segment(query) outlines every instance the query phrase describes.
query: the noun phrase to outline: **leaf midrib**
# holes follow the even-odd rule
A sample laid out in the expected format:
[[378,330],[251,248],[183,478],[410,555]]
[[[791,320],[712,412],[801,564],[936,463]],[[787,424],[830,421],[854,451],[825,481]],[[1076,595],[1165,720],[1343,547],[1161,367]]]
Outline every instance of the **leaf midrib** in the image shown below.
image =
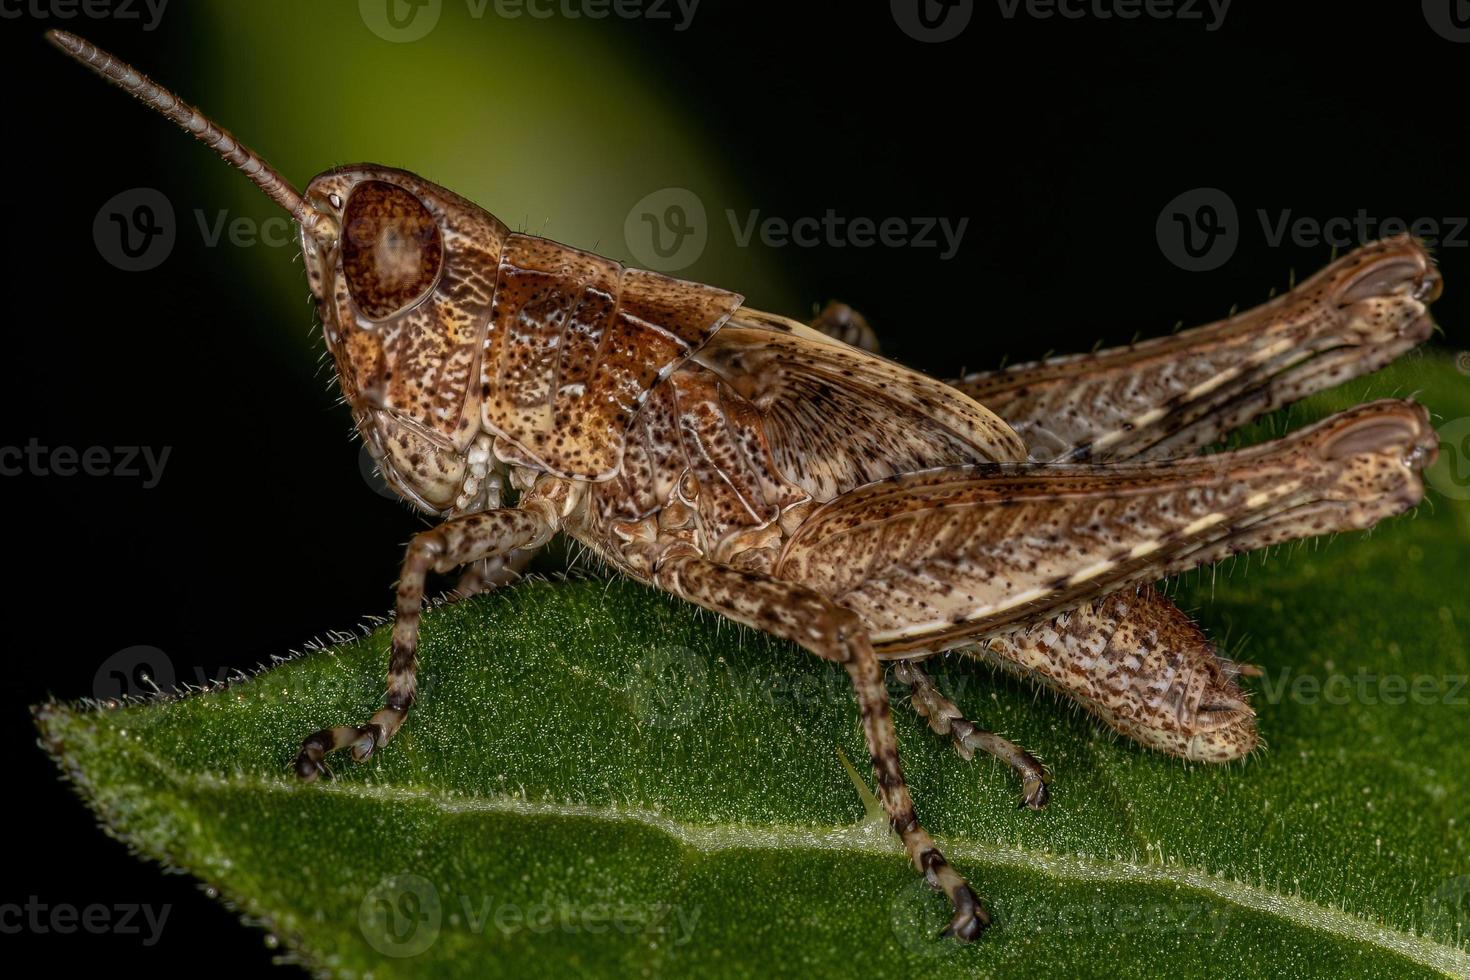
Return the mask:
[[[493,813],[532,817],[559,817],[635,823],[665,833],[686,849],[708,853],[724,850],[775,850],[799,848],[899,856],[903,852],[882,819],[826,828],[779,824],[694,824],[682,822],[657,811],[631,807],[540,802],[513,795],[446,797],[435,792],[380,784],[325,783],[310,786],[240,773],[228,776],[177,769],[138,745],[125,748],[179,787],[210,792],[242,790],[280,794],[327,793],[378,803],[425,802],[446,813]],[[953,860],[974,860],[1028,872],[1041,872],[1058,879],[1121,885],[1164,884],[1195,890],[1223,902],[1395,954],[1451,977],[1470,977],[1470,952],[1370,921],[1349,912],[1198,869],[1164,863],[1142,864],[988,844],[972,840],[950,838],[939,841]]]

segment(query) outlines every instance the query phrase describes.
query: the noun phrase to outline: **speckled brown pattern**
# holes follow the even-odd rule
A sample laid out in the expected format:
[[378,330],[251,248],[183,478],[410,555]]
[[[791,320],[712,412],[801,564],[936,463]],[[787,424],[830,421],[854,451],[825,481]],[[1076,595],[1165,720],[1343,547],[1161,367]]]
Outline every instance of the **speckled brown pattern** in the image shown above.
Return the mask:
[[343,218],[341,245],[343,275],[354,304],[366,319],[380,321],[413,307],[435,283],[444,260],[443,240],[437,219],[412,193],[384,181],[362,181],[353,187]]
[[[343,264],[344,247],[334,238],[323,241],[302,232],[303,259],[342,386],[358,428],[389,484],[420,508],[437,513],[448,511],[459,495],[468,472],[466,454],[481,432],[479,366],[481,350],[495,287],[497,262],[510,231],[497,219],[457,195],[403,171],[368,165],[341,167],[316,177],[307,187],[306,199],[341,226],[361,184],[376,198],[382,198],[384,185],[413,198],[435,221],[442,244],[442,264],[432,288],[389,315],[376,305],[370,317],[359,309]],[[419,213],[399,203],[404,238],[422,236]]]
[[299,222],[307,275],[348,406],[391,486],[440,523],[410,541],[397,587],[386,705],[364,724],[324,727],[301,742],[294,769],[312,781],[337,749],[363,761],[393,738],[415,700],[419,618],[429,574],[470,566],[466,591],[490,586],[561,530],[620,570],[731,619],[791,641],[848,671],[883,804],[914,865],[954,906],[948,934],[973,940],[990,920],[978,898],[920,825],[901,767],[881,661],[892,659],[916,710],[967,757],[977,748],[1005,759],[1022,779],[1026,805],[1046,803],[1049,775],[1028,752],[968,721],[913,662],[956,646],[1072,697],[1121,733],[1158,750],[1205,762],[1239,758],[1256,744],[1255,720],[1228,664],[1187,617],[1148,586],[1155,579],[1247,549],[1373,523],[1417,504],[1438,443],[1423,407],[1399,400],[1360,406],[1264,446],[1204,458],[1187,454],[1261,412],[1378,366],[1425,338],[1439,279],[1421,245],[1404,237],[1361,248],[1282,298],[1230,321],[1133,347],[969,377],[953,388],[844,342],[877,345],[853,311],[831,306],[813,327],[744,307],[737,293],[661,276],[509,229],[473,203],[408,172],[365,163],[324,172],[301,195],[255,154],[178,98],[73,34],[51,32],[57,46],[214,147]]
[[1236,682],[1237,668],[1218,654],[1195,622],[1148,585],[1085,603],[1052,621],[999,636],[975,648],[976,655],[1001,668],[1064,693],[1107,722],[1113,729],[1154,749],[1194,761],[1221,762],[1242,758],[1257,745],[1255,715]]
[[480,371],[484,427],[504,437],[496,446],[501,460],[568,477],[601,481],[616,475],[621,460],[624,432],[651,389],[719,329],[742,300],[738,294],[639,270],[625,270],[615,262],[532,236],[511,235],[501,256]]
[[816,342],[797,332],[777,333],[765,328],[765,320],[748,319],[743,311],[696,356],[697,362],[722,376],[732,389],[752,402],[764,417],[768,440],[781,471],[820,501],[874,480],[922,468],[958,463],[1025,459],[1026,449],[1011,428],[991,411],[944,384],[905,367],[841,343]]
[[1417,503],[1423,492],[1419,472],[1437,449],[1437,438],[1422,406],[1387,399],[1353,409],[1276,442],[1236,452],[1157,463],[1081,464],[984,464],[907,473],[849,492],[813,512],[785,544],[775,574],[803,583],[861,613],[882,656],[942,649],[1059,612],[1092,596],[1173,574],[1228,555],[1297,537],[1368,527]]
[[1320,390],[1378,368],[1427,339],[1433,327],[1426,306],[1440,295],[1441,280],[1425,249],[1413,239],[1403,236],[1377,242],[1349,253],[1288,292],[1259,307],[1217,323],[1121,347],[970,375],[954,384],[998,413],[1025,438],[1035,460],[1080,460],[1181,456],[1219,440],[1223,435],[1261,415]]

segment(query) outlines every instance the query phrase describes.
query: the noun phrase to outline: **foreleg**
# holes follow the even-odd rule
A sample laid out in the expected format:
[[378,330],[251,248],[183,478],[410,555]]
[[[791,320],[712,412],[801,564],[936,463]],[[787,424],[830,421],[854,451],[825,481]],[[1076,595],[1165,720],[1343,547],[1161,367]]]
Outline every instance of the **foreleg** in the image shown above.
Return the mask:
[[418,632],[427,572],[445,573],[460,566],[544,544],[556,531],[556,514],[548,508],[526,507],[490,511],[456,518],[414,536],[408,547],[397,588],[386,705],[361,725],[341,725],[318,731],[304,739],[294,767],[298,776],[311,782],[325,770],[323,759],[327,754],[350,746],[354,760],[364,761],[397,733],[415,699]]

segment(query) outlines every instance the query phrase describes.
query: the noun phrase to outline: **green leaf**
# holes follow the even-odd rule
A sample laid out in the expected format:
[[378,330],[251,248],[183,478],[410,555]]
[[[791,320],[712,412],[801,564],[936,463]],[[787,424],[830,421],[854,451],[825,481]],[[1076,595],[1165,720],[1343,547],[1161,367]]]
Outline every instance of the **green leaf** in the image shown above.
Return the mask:
[[925,889],[843,765],[866,756],[842,671],[629,582],[541,581],[431,612],[423,622],[421,702],[398,738],[369,764],[335,763],[336,779],[302,787],[288,771],[300,737],[323,724],[362,720],[381,702],[385,631],[285,662],[226,689],[127,707],[43,705],[36,712],[47,745],[107,827],[145,855],[194,874],[316,971],[347,976],[870,974],[876,976],[1405,976],[1470,974],[1470,860],[1465,817],[1470,811],[1470,717],[1463,574],[1470,531],[1463,417],[1470,416],[1470,382],[1444,359],[1418,359],[1294,411],[1294,423],[1360,399],[1414,390],[1447,421],[1429,505],[1372,533],[1286,549],[1177,582],[1180,597],[1232,651],[1264,669],[1252,685],[1267,748],[1238,766],[1189,766],[1116,739],[1069,705],[954,657],[936,667],[941,683],[977,722],[1007,733],[1045,758],[1054,770],[1054,802],[1041,814],[1016,809],[1012,775],[988,759],[965,763],[900,706],[899,739],[921,817],[990,904],[996,926],[968,948],[933,936],[946,919],[945,900]]

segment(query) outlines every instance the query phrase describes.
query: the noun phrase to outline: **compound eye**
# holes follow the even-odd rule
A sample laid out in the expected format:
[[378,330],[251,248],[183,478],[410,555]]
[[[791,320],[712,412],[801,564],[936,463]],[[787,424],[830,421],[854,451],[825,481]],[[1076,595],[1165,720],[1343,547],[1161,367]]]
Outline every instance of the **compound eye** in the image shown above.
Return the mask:
[[353,188],[344,217],[341,249],[344,273],[351,296],[361,314],[370,320],[385,320],[417,303],[435,284],[443,259],[442,236],[436,219],[414,195],[395,185],[380,181],[364,181]]

